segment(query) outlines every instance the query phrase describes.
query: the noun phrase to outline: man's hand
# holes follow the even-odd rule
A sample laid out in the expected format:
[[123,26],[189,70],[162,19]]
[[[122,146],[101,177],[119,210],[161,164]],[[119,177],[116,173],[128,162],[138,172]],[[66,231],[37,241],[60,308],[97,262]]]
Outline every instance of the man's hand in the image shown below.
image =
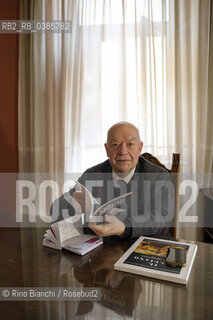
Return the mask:
[[123,234],[125,230],[125,226],[124,223],[114,216],[112,215],[107,215],[107,213],[104,217],[104,223],[105,224],[97,225],[91,221],[89,224],[89,227],[95,232],[98,237],[104,237],[112,235],[121,235]]

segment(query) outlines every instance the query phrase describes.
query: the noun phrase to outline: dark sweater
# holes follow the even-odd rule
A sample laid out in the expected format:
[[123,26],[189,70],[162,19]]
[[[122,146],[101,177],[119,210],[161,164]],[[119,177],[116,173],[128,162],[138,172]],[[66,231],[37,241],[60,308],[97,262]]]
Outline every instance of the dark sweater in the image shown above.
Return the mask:
[[[128,192],[132,191],[134,194],[126,198],[126,203],[125,212],[118,217],[123,221],[126,227],[124,237],[129,237],[134,238],[140,236],[167,236],[169,229],[173,224],[174,220],[174,198],[175,192],[174,187],[170,180],[170,174],[164,169],[151,163],[142,157],[139,157],[135,172],[127,186],[125,191]],[[103,204],[111,199],[115,197],[113,188],[112,175],[112,169],[109,159],[103,162],[86,170],[78,180],[82,184],[89,188],[95,198],[98,198],[100,203]],[[72,205],[72,193],[75,191],[73,187],[68,193],[62,195],[59,199],[55,200],[51,208],[51,214],[55,220],[59,221],[69,216],[73,216],[75,212]],[[86,232],[89,232],[86,222],[85,227]]]

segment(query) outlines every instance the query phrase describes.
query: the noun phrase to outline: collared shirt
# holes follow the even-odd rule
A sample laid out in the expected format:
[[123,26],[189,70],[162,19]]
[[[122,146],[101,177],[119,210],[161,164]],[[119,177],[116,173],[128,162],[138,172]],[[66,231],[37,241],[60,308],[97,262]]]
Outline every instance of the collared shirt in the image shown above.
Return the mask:
[[[128,184],[133,176],[135,172],[136,168],[133,168],[128,175],[123,178],[119,177],[114,171],[112,171],[112,175],[114,187],[119,188],[117,187],[121,187],[120,186],[118,182],[119,180],[123,180],[124,182]],[[131,237],[132,231],[132,227],[130,221],[127,219],[124,221],[123,222],[125,226],[125,230],[124,232],[120,237],[120,238],[124,238]]]
[[122,180],[126,183],[128,184],[131,179],[133,176],[135,172],[136,167],[135,169],[134,167],[134,169],[132,169],[128,175],[122,178],[117,175],[114,171],[112,171],[112,175],[113,181],[115,186],[119,187],[119,185],[117,183],[118,180]]

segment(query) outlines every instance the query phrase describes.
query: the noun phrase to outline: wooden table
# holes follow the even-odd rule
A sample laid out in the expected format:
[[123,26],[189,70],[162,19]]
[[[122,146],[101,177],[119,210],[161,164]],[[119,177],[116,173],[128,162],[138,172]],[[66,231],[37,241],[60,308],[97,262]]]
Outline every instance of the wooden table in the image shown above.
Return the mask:
[[61,252],[51,249],[42,247],[42,241],[44,230],[36,228],[32,229],[0,228],[1,237],[0,246],[0,287],[70,287],[74,288],[95,287],[101,287],[101,301],[8,301],[0,302],[0,319],[40,319],[108,319],[176,319],[185,320],[189,319],[208,320],[213,319],[213,245],[204,243],[198,243],[198,250],[189,281],[187,286],[152,279],[113,270],[113,265],[123,253],[135,241],[125,240],[113,240],[105,242],[102,246],[82,257],[66,251]]

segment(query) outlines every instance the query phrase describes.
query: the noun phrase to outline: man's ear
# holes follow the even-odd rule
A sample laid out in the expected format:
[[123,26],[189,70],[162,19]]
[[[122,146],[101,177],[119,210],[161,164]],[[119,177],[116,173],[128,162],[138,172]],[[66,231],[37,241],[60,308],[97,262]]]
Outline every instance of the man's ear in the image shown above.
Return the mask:
[[139,147],[140,154],[141,154],[143,146],[143,142],[141,140]]
[[106,153],[109,158],[108,151],[108,147],[106,142],[104,145],[106,152]]

